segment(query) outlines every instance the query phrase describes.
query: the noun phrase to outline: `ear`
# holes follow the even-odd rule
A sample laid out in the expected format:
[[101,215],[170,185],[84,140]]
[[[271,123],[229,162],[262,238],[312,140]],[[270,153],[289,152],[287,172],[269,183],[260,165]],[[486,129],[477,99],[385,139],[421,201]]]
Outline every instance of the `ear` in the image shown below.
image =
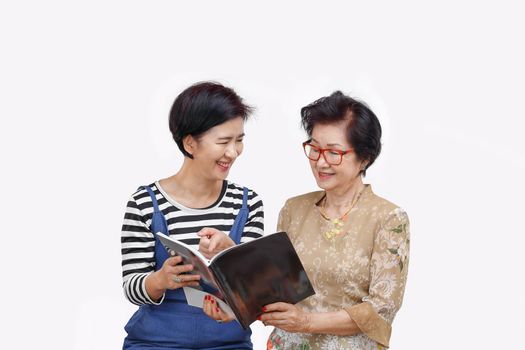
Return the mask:
[[363,171],[365,170],[369,162],[368,160],[365,160],[361,162],[360,166],[360,170]]
[[185,135],[187,136],[183,137],[183,144],[185,151],[191,155],[193,155],[194,147],[195,149],[196,140],[190,135]]

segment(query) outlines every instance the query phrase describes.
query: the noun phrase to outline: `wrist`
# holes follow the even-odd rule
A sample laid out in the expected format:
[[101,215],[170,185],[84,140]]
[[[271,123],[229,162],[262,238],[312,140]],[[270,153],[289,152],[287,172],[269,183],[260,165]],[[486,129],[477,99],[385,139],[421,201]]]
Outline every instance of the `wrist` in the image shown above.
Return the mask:
[[303,328],[302,332],[305,333],[313,333],[313,327],[312,322],[313,324],[314,314],[312,313],[305,313],[303,319]]
[[160,299],[167,289],[163,286],[159,271],[156,271],[151,273],[146,277],[145,283],[146,285],[146,290],[152,300],[156,300]]

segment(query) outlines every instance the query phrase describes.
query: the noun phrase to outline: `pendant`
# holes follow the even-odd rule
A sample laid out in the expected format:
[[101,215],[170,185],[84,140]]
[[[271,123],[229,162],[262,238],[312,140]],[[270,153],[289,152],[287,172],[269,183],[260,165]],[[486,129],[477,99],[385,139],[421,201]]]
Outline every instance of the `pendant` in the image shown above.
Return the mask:
[[344,225],[344,221],[340,219],[334,219],[330,221],[331,226],[332,226],[330,230],[324,232],[324,237],[328,240],[332,242],[334,242],[336,238],[337,237],[342,235],[343,234],[343,230],[342,229]]

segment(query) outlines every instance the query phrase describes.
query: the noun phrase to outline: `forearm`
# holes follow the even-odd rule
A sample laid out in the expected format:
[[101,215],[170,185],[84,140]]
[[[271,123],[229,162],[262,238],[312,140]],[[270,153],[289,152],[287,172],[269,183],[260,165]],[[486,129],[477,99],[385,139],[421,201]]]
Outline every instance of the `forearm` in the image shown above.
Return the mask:
[[355,322],[350,317],[348,313],[344,310],[334,312],[310,313],[307,316],[307,321],[305,325],[306,329],[305,330],[306,333],[329,334],[345,336],[343,335],[354,335],[362,332],[361,331]]

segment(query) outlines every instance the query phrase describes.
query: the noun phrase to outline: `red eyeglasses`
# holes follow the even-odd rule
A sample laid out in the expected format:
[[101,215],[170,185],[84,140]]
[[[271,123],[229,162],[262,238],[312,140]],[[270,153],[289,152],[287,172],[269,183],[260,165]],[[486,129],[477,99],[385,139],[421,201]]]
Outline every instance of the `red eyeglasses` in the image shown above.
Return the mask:
[[314,161],[318,161],[322,155],[327,163],[331,165],[337,165],[341,164],[344,155],[354,150],[352,148],[344,151],[335,149],[324,149],[309,143],[311,141],[307,141],[302,144],[305,154],[307,158]]

